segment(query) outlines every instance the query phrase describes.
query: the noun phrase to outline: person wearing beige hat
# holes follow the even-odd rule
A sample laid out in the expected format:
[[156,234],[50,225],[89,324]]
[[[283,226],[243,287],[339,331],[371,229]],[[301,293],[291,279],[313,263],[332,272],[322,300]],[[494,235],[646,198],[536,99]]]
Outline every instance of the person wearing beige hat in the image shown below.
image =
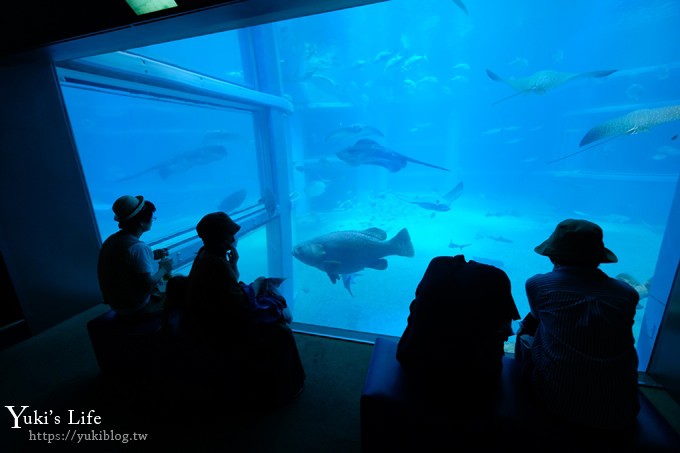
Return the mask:
[[637,291],[622,280],[610,277],[598,268],[601,263],[617,263],[619,258],[604,245],[602,228],[587,220],[567,219],[559,223],[550,237],[533,249],[539,254],[548,257],[554,266],[552,272],[531,276],[525,284],[530,310],[517,333],[515,355],[522,363],[525,374],[538,400],[552,413],[573,424],[592,428],[612,430],[628,428],[633,424],[639,410],[637,379],[638,360],[632,328],[639,296]]
[[172,269],[172,261],[167,259],[168,251],[163,249],[153,250],[140,239],[143,234],[151,229],[156,209],[155,205],[141,196],[123,195],[113,203],[114,220],[118,222],[119,230],[104,241],[98,257],[98,277],[100,289],[105,303],[111,306],[122,320],[133,321],[144,319],[150,315],[162,312],[161,296],[157,288],[164,276],[168,275]]

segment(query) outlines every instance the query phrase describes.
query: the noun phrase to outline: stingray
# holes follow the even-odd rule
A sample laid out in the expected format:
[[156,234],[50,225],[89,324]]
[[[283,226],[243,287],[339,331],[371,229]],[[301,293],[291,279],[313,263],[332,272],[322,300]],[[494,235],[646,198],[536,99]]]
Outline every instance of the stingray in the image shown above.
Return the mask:
[[445,171],[450,171],[448,169],[411,158],[389,149],[370,139],[361,139],[351,146],[337,152],[336,156],[351,166],[368,165],[372,165],[381,166],[393,173],[403,169],[409,163],[417,164]]
[[594,145],[548,162],[552,163],[572,156],[588,150],[614,139],[624,135],[630,135],[650,130],[653,127],[673,121],[680,120],[680,105],[669,106],[651,109],[641,109],[630,112],[627,114],[601,123],[592,128],[585,134],[578,146],[583,146],[600,140],[607,139]]
[[486,71],[489,77],[493,80],[505,83],[512,87],[517,93],[494,102],[494,105],[498,103],[523,93],[530,93],[543,94],[573,80],[584,78],[598,78],[605,77],[617,71],[615,70],[606,70],[578,73],[569,73],[550,70],[545,70],[537,72],[529,76],[521,78],[513,78],[505,79],[487,69]]

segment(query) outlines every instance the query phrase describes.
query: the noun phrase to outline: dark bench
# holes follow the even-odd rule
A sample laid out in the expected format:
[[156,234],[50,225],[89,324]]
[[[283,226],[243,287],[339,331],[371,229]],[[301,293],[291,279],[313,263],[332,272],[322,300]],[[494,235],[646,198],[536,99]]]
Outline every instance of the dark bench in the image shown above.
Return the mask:
[[680,451],[680,436],[640,391],[641,410],[632,429],[614,433],[586,429],[562,422],[549,414],[534,402],[528,390],[521,382],[519,363],[510,357],[503,357],[503,372],[497,397],[487,410],[473,413],[456,413],[456,407],[442,407],[421,401],[406,384],[404,375],[396,356],[397,342],[378,337],[375,344],[360,401],[362,448],[365,453],[389,451],[452,451],[458,447],[465,451],[613,451]]

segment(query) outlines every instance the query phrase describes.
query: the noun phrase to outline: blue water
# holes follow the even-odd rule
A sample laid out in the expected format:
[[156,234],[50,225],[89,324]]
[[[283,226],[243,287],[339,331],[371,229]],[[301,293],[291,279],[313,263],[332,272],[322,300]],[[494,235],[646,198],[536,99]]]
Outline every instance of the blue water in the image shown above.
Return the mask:
[[[606,245],[618,255],[620,263],[601,266],[612,277],[625,271],[642,281],[652,278],[680,168],[680,121],[670,121],[640,132],[601,140],[574,156],[552,163],[548,161],[585,149],[578,144],[591,127],[638,109],[680,104],[680,58],[678,54],[680,3],[669,1],[466,1],[468,16],[450,0],[397,0],[272,24],[279,55],[261,55],[262,69],[279,62],[281,94],[296,107],[290,118],[290,170],[288,175],[293,195],[293,244],[333,231],[382,228],[390,238],[407,227],[415,249],[415,257],[388,256],[386,270],[366,269],[352,281],[352,297],[339,281],[334,286],[324,272],[294,260],[293,304],[295,321],[352,330],[401,335],[414,290],[432,256],[461,253],[448,243],[470,244],[463,249],[466,258],[496,262],[511,278],[513,294],[522,315],[527,312],[524,280],[551,267],[547,259],[532,252],[563,218],[587,218],[603,227]],[[244,205],[258,203],[260,191],[255,120],[251,114],[63,87],[100,232],[104,238],[116,229],[109,206],[121,193],[144,194],[158,205],[158,221],[144,239],[151,240],[194,225],[203,214],[218,209],[229,194],[245,189]],[[169,64],[253,88],[258,83],[241,64],[237,30],[205,37],[131,50]],[[411,162],[395,173],[376,165],[350,166],[335,154],[362,139],[370,139],[386,149],[451,171],[446,171]],[[490,79],[487,69],[508,81],[545,71],[573,74],[617,70],[606,77],[578,77],[540,93],[518,93],[510,84]],[[240,242],[245,280],[268,272],[261,231]],[[207,143],[229,150],[224,158],[168,167],[174,157],[194,151]],[[415,203],[436,203],[461,181],[464,189],[446,211],[427,210]],[[342,133],[350,125],[363,125],[363,133]],[[153,168],[161,163],[173,171],[164,176]]]

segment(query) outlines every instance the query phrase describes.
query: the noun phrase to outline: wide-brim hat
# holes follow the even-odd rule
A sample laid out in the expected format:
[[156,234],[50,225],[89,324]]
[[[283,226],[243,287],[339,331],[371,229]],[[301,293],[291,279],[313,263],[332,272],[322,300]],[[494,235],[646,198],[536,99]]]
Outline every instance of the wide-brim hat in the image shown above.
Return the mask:
[[140,212],[144,206],[145,202],[143,196],[140,195],[136,196],[125,195],[118,198],[114,203],[112,209],[115,215],[113,220],[120,222],[128,220],[132,218]]
[[205,241],[217,241],[226,239],[230,236],[233,236],[242,228],[237,224],[224,212],[215,212],[206,215],[201,219],[197,225],[196,230],[199,237]]
[[619,262],[617,256],[610,250],[604,246],[602,229],[596,224],[586,220],[574,219],[566,219],[559,223],[550,237],[534,249],[538,254],[555,258],[560,258],[571,261],[582,262],[613,263]]

